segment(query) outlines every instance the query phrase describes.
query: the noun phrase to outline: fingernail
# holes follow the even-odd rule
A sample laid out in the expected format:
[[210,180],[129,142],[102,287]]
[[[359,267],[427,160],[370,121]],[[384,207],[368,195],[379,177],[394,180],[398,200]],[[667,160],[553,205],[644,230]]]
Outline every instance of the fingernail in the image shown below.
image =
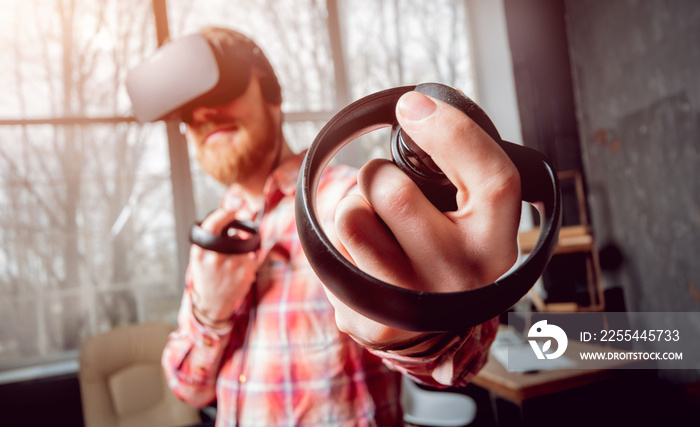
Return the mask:
[[407,119],[414,121],[418,121],[428,117],[437,109],[437,104],[427,96],[418,92],[408,92],[402,96],[399,100],[397,107],[401,115],[402,115]]

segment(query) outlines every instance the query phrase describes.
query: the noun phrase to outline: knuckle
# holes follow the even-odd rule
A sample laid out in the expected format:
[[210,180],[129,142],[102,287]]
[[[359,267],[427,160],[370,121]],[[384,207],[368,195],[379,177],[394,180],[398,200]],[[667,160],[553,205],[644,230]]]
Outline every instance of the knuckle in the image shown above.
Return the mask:
[[511,161],[501,165],[499,169],[494,172],[485,182],[484,187],[485,193],[493,200],[504,200],[519,199],[521,195],[521,182],[519,173]]
[[482,129],[472,118],[465,114],[460,122],[459,128],[462,134],[466,134],[467,135],[472,133],[475,131],[481,131]]
[[363,191],[367,200],[374,210],[382,217],[391,216],[397,218],[404,218],[412,209],[412,204],[415,203],[417,194],[421,193],[414,182],[405,174],[392,165],[392,168],[385,168],[364,181],[364,187]]
[[370,202],[380,217],[387,218],[391,218],[396,221],[402,221],[414,214],[416,201],[419,194],[422,194],[416,185],[406,175],[385,185],[380,185]]
[[450,124],[445,130],[448,134],[446,139],[448,143],[451,141],[455,144],[460,144],[464,142],[473,140],[480,135],[486,135],[482,128],[473,120],[467,115],[461,114],[456,120],[452,120]]
[[414,198],[416,191],[415,186],[411,183],[407,182],[403,182],[398,185],[394,186],[388,191],[386,192],[385,199],[385,204],[384,208],[394,215],[404,216],[409,209],[410,211],[411,202]]

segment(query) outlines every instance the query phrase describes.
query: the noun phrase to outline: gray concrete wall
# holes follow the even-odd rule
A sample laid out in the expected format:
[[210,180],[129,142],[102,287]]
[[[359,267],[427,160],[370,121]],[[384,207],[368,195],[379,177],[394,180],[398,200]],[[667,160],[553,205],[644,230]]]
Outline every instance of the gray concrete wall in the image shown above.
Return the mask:
[[606,284],[624,287],[628,311],[700,311],[700,140],[700,0],[567,0],[565,4],[567,29],[582,157],[587,182],[592,219],[598,243],[618,246],[624,258],[619,268],[606,273]]

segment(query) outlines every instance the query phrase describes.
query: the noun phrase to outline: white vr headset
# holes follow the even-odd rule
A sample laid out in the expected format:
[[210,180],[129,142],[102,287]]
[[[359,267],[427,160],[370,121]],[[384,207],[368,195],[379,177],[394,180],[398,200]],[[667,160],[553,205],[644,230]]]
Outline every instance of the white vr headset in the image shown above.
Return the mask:
[[281,96],[279,84],[271,66],[260,49],[249,38],[234,47],[211,43],[202,35],[194,34],[169,43],[158,49],[155,55],[129,72],[126,81],[126,88],[132,103],[133,113],[140,122],[148,122],[162,120],[186,120],[194,107],[204,105],[209,106],[222,105],[241,95],[248,86],[252,68],[257,69],[266,102],[281,103]]

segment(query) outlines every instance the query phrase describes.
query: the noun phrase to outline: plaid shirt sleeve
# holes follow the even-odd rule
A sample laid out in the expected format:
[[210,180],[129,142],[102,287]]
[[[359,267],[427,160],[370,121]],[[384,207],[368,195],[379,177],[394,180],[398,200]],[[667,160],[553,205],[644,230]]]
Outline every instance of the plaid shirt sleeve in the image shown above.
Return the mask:
[[162,363],[169,386],[175,395],[192,406],[201,407],[208,405],[216,399],[216,382],[222,357],[233,333],[234,326],[216,330],[200,323],[193,314],[191,300],[191,279],[188,274],[186,280],[186,286],[178,316],[178,329],[171,333],[162,357]]

